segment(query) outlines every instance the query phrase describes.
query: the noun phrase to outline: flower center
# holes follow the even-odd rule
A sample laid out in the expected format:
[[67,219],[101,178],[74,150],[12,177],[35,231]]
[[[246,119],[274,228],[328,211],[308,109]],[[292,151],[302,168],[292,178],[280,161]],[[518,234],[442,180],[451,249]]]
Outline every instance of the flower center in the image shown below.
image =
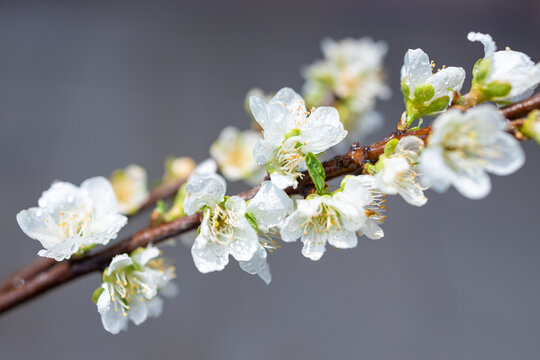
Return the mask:
[[305,160],[305,155],[300,151],[301,145],[298,141],[294,140],[292,141],[286,140],[281,147],[277,150],[276,157],[277,163],[279,164],[281,172],[285,175],[291,175],[296,178],[298,177],[302,177],[302,174],[299,170]]
[[339,217],[339,213],[333,208],[323,203],[319,208],[318,214],[309,218],[303,223],[304,233],[306,235],[311,232],[315,232],[319,234],[326,232],[333,228],[339,230],[341,226]]
[[83,236],[88,233],[89,228],[92,221],[92,213],[86,210],[80,211],[81,209],[78,208],[74,211],[60,211],[59,215],[58,228],[60,232],[62,239],[65,239],[74,236]]
[[218,243],[224,245],[233,240],[234,236],[234,225],[237,221],[237,215],[232,211],[225,209],[220,205],[216,205],[213,209],[210,210],[209,222],[210,232],[211,235],[209,240],[213,243]]

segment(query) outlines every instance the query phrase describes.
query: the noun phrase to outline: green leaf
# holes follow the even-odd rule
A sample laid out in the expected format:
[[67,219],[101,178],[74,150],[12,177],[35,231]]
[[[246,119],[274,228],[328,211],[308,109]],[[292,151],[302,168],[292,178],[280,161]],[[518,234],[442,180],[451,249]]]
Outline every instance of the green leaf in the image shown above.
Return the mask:
[[423,103],[432,99],[435,93],[435,90],[432,84],[421,84],[416,87],[414,91],[414,101],[416,102]]
[[259,231],[257,223],[255,219],[252,214],[248,213],[245,213],[245,217],[246,219],[253,229],[257,232]]
[[98,287],[94,292],[92,296],[92,301],[95,303],[97,303],[98,300],[101,294],[102,294],[104,290],[102,287]]
[[318,159],[314,154],[310,152],[306,156],[305,160],[307,169],[314,184],[319,194],[323,191],[325,187],[325,183],[326,175],[324,168]]
[[509,82],[494,81],[490,83],[483,89],[483,93],[490,99],[507,96],[511,90],[512,86]]

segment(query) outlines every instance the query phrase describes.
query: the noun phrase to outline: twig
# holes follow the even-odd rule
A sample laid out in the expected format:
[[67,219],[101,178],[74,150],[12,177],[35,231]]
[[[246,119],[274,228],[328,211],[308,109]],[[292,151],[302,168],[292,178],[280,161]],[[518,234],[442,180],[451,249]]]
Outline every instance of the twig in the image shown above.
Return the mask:
[[[61,262],[52,267],[21,286],[0,294],[0,313],[22,304],[47,291],[85,274],[95,271],[102,271],[110,262],[115,255],[130,252],[140,247],[144,247],[151,243],[156,243],[184,232],[194,229],[200,224],[202,215],[198,214],[183,217],[151,228],[146,228],[127,238],[93,255],[80,259],[74,259]],[[394,131],[390,136],[374,144],[362,147],[355,143],[347,154],[337,156],[330,160],[323,163],[328,180],[347,174],[359,174],[366,163],[375,163],[384,150],[386,143],[392,139],[415,135],[426,141],[431,132],[431,125],[414,131],[406,132]],[[540,107],[540,93],[519,103],[500,109],[501,113],[510,120],[522,117],[532,110]],[[303,179],[299,183],[297,189],[289,188],[285,191],[289,194],[305,194],[313,189],[313,184],[308,174],[304,173]],[[259,187],[255,187],[238,195],[245,199],[251,199],[257,192]],[[517,123],[510,121],[509,126],[511,131]]]

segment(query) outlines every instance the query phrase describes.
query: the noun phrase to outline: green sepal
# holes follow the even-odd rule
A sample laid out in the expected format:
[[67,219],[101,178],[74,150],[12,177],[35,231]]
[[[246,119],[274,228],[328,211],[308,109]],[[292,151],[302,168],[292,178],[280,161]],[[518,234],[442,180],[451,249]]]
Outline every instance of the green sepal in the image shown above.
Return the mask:
[[92,297],[92,301],[96,304],[101,294],[103,293],[104,289],[105,288],[99,287],[93,293]]
[[197,231],[197,235],[199,235],[201,230],[201,226],[198,226]]
[[394,154],[395,150],[396,147],[398,143],[398,139],[394,138],[387,142],[384,149],[384,155],[387,156]]
[[366,163],[364,166],[364,172],[370,175],[373,175],[377,173],[378,171],[378,170],[375,165],[374,165],[370,163]]
[[519,129],[520,132],[528,138],[533,139],[540,145],[540,135],[535,129],[535,124],[540,121],[540,110],[536,109],[529,113],[525,120],[523,124]]
[[405,83],[405,78],[403,78],[400,85],[401,85],[401,90],[403,94],[405,104],[408,100],[410,95],[410,89],[406,82]]
[[435,89],[434,89],[433,85],[425,83],[424,84],[418,85],[414,90],[414,97],[413,102],[422,104],[432,99],[435,93]]
[[475,64],[473,68],[473,78],[472,83],[475,84],[480,84],[484,82],[489,72],[491,64],[491,59],[489,58],[480,58]]
[[245,217],[247,221],[253,229],[257,232],[259,231],[257,223],[255,219],[252,214],[246,212],[245,215]]
[[486,85],[482,90],[485,96],[489,99],[493,99],[501,97],[508,95],[511,90],[512,86],[509,82],[493,81]]
[[449,96],[442,96],[432,101],[425,109],[425,114],[427,115],[439,112],[444,110],[448,107],[450,100]]
[[318,158],[311,152],[306,155],[305,161],[308,171],[313,182],[314,183],[318,193],[321,194],[325,187],[325,183],[326,175],[324,168]]

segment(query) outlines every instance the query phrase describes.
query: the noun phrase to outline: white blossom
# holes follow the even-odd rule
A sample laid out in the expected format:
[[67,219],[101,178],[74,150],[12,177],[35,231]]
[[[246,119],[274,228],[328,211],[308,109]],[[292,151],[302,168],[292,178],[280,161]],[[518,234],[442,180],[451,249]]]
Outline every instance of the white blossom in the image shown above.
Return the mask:
[[220,175],[209,173],[211,174],[193,174],[188,181],[186,188],[187,196],[184,203],[184,209],[188,216],[202,209],[203,217],[199,232],[192,247],[191,252],[196,266],[200,272],[204,273],[222,270],[229,263],[229,255],[233,256],[237,261],[249,261],[257,250],[259,246],[258,237],[256,232],[246,219],[246,203],[242,198],[235,196],[225,198],[226,184],[224,179]]
[[94,177],[83,182],[79,187],[67,182],[55,182],[48,190],[43,193],[38,202],[38,206],[17,213],[17,221],[22,230],[30,237],[39,241],[44,248],[38,252],[39,256],[54,258],[59,261],[69,258],[75,253],[84,251],[97,244],[106,244],[112,239],[116,238],[119,231],[127,222],[127,218],[119,213],[115,193],[109,181],[102,177]]
[[151,245],[144,249],[140,248],[134,251],[131,255],[123,254],[115,256],[103,274],[103,284],[94,292],[94,297],[104,328],[110,333],[115,334],[127,329],[129,319],[138,326],[149,317],[158,317],[162,311],[163,302],[158,293],[169,297],[173,296],[178,292],[174,283],[170,282],[175,276],[175,268],[164,264],[163,259],[159,257],[159,250]]
[[402,89],[407,109],[407,114],[415,119],[445,110],[451,102],[453,98],[453,91],[459,91],[463,84],[465,77],[465,72],[463,68],[459,67],[446,67],[434,74],[432,72],[432,65],[427,54],[420,49],[409,49],[405,55],[401,73]]
[[302,254],[312,260],[319,260],[325,252],[327,242],[334,247],[344,249],[357,247],[357,233],[367,225],[366,207],[373,202],[373,197],[369,190],[361,184],[354,181],[344,181],[340,189],[330,195],[311,195],[303,200],[298,200],[296,210],[286,218],[281,228],[281,236],[284,241],[289,242],[296,241],[299,237],[303,244]]
[[476,199],[484,197],[490,192],[491,184],[487,171],[497,175],[507,175],[514,172],[524,164],[524,154],[518,142],[511,135],[506,132],[506,120],[497,110],[494,105],[484,104],[471,109],[464,113],[457,109],[452,109],[436,118],[433,124],[433,131],[428,141],[428,145],[420,155],[419,165],[423,183],[440,192],[446,191],[451,184],[463,195],[472,199]]
[[243,180],[250,184],[254,185],[260,182],[266,173],[263,167],[256,163],[253,153],[253,151],[257,143],[262,137],[257,131],[248,130],[241,132],[237,129],[233,127],[226,127],[221,132],[218,139],[214,142],[210,148],[210,154],[217,163],[221,172],[227,179],[232,181]]
[[148,193],[147,174],[145,169],[137,165],[133,164],[123,169],[119,169],[112,173],[110,180],[116,196],[120,212],[124,214],[131,214],[137,212],[140,207],[148,199]]
[[[521,52],[510,50],[497,51],[496,45],[490,35],[476,32],[470,32],[467,38],[471,41],[480,41],[484,46],[485,55],[481,63],[475,67],[478,71],[476,75],[476,80],[480,82],[479,86],[484,86],[483,91],[490,97],[489,100],[505,103],[519,101],[531,96],[534,90],[540,82],[540,62],[535,65],[528,55]],[[495,82],[511,84],[511,88],[507,91],[497,94],[499,87],[489,87]]]
[[374,176],[377,182],[378,187],[383,194],[399,194],[406,201],[410,204],[416,206],[421,206],[425,204],[427,200],[423,193],[423,188],[421,184],[416,181],[418,175],[415,169],[415,165],[417,162],[418,153],[423,149],[424,145],[423,141],[419,138],[415,136],[407,136],[402,138],[398,141],[394,152],[388,156],[383,156],[380,160],[380,168]]
[[289,88],[282,88],[267,104],[263,99],[252,96],[250,100],[250,106],[254,117],[263,129],[264,139],[258,142],[254,151],[256,161],[261,165],[265,165],[273,183],[282,189],[291,186],[297,187],[297,179],[305,168],[305,155],[311,152],[316,154],[320,153],[342,141],[347,133],[340,122],[338,111],[330,107],[320,107],[308,114],[304,101],[301,96]]
[[306,97],[313,103],[320,103],[321,98],[335,96],[341,99],[347,100],[348,105],[353,112],[362,113],[372,110],[376,99],[388,99],[392,92],[385,82],[383,71],[383,61],[388,49],[387,44],[381,41],[377,42],[368,37],[358,39],[348,38],[338,41],[328,38],[323,39],[321,46],[324,58],[303,69],[302,73],[306,81],[303,90]]

